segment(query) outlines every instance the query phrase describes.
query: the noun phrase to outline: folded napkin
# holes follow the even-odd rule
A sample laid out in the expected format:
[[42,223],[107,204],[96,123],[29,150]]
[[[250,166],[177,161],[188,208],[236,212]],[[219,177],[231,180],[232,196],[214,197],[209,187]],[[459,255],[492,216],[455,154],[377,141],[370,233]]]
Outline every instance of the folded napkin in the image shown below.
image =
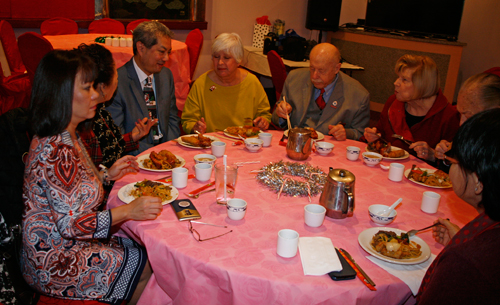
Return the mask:
[[377,265],[391,274],[397,277],[408,285],[414,295],[417,294],[422,281],[428,268],[433,261],[437,255],[431,254],[431,257],[426,261],[420,264],[410,265],[404,265],[391,263],[383,261],[375,257],[371,256],[367,256],[368,259]]
[[330,272],[342,270],[342,265],[337,254],[330,238],[322,237],[299,237],[299,248],[301,260],[304,272],[304,275],[324,275]]

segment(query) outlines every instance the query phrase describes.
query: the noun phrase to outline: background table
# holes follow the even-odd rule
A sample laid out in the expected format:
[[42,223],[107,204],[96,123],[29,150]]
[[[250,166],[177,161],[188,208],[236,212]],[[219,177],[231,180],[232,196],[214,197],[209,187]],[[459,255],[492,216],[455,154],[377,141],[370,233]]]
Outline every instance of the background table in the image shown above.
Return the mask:
[[[176,101],[178,109],[182,110],[189,92],[190,76],[190,67],[189,54],[185,43],[172,39],[172,50],[168,61],[163,65],[172,71],[174,77]],[[44,36],[52,45],[54,49],[72,49],[77,47],[82,43],[88,44],[95,43],[95,38],[106,36],[110,36],[128,38],[132,38],[132,35],[102,34],[75,34],[73,35],[50,35]],[[112,52],[117,68],[122,66],[131,59],[133,55],[133,51],[132,47],[115,47],[101,44]]]
[[[267,59],[267,55],[263,55],[263,49],[249,46],[244,46],[244,57],[241,63],[241,65],[247,69],[264,76],[271,77],[271,73]],[[309,60],[305,61],[295,61],[287,60],[282,58],[284,64],[288,70],[299,68],[308,68],[310,64],[309,65]],[[342,71],[350,74],[353,70],[362,70],[365,68],[358,66],[345,62],[341,63],[341,69]]]
[[[120,226],[125,232],[146,246],[155,277],[149,282],[140,304],[255,304],[400,304],[411,296],[411,291],[405,283],[380,268],[364,257],[369,255],[358,245],[357,236],[366,229],[378,226],[369,219],[367,209],[370,204],[391,204],[402,196],[402,204],[397,208],[398,216],[388,227],[406,230],[428,226],[438,217],[447,218],[461,226],[473,219],[477,214],[474,209],[457,197],[451,189],[433,189],[415,184],[405,179],[401,182],[393,182],[387,179],[388,173],[379,167],[368,167],[360,160],[352,162],[346,159],[346,147],[353,144],[365,150],[366,144],[350,140],[339,142],[328,136],[324,139],[335,144],[333,154],[324,157],[313,152],[306,161],[328,173],[330,167],[347,169],[355,175],[355,205],[354,216],[344,219],[332,219],[327,217],[321,227],[313,228],[306,226],[303,219],[304,206],[310,203],[306,197],[294,197],[282,196],[278,201],[275,194],[257,182],[251,170],[258,169],[267,163],[281,160],[293,161],[287,158],[285,147],[277,145],[283,132],[270,131],[273,135],[272,145],[255,153],[248,152],[243,145],[235,146],[219,133],[212,134],[227,143],[228,162],[259,160],[260,164],[248,164],[239,168],[235,197],[248,201],[246,217],[238,222],[227,218],[225,206],[216,204],[214,193],[202,194],[199,199],[192,200],[202,216],[201,221],[214,224],[225,224],[229,229],[217,228],[199,224],[192,224],[204,238],[214,236],[232,229],[232,233],[213,240],[198,242],[190,234],[187,223],[178,221],[171,207],[165,206],[161,215],[154,221],[129,221]],[[276,254],[277,232],[286,228],[296,230],[301,237],[324,236],[330,238],[335,246],[346,249],[356,261],[376,283],[378,291],[370,291],[359,279],[334,282],[327,276],[304,276],[299,252],[294,258],[285,259]],[[117,197],[118,189],[131,182],[164,177],[166,173],[155,173],[141,170],[138,174],[126,176],[115,183],[108,202],[110,208],[123,204]],[[197,150],[183,147],[172,141],[147,151],[165,149],[183,157],[190,174],[194,174],[194,155],[201,153],[210,153],[210,149]],[[431,215],[420,211],[422,192],[430,190],[438,192],[442,196],[438,213]],[[443,247],[434,241],[431,232],[427,231],[418,235],[430,246],[432,253],[438,254]],[[182,195],[205,184],[192,179],[186,188],[180,190],[181,198],[188,198]],[[413,164],[429,167],[423,162],[411,156],[401,162],[408,169]],[[319,203],[319,195],[312,198],[312,203]]]

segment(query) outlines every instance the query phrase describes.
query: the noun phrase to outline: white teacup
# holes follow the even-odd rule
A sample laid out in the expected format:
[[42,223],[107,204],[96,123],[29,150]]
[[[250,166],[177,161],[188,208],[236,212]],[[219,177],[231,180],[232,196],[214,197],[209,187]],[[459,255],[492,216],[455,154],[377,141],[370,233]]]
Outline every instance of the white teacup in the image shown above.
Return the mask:
[[259,139],[263,140],[263,147],[267,147],[271,145],[272,138],[272,134],[271,133],[267,133],[263,132],[261,133],[258,134]]
[[215,141],[211,143],[211,147],[212,155],[216,156],[217,157],[221,157],[224,155],[226,148],[226,143],[221,141]]
[[186,168],[182,167],[179,167],[172,169],[172,185],[177,188],[185,188],[187,185],[188,175],[188,171]]
[[311,227],[317,227],[321,226],[324,220],[326,211],[325,207],[322,206],[317,204],[309,204],[304,207],[304,218],[306,225],[310,226]]
[[360,148],[355,146],[348,146],[346,150],[346,156],[348,160],[354,161],[358,160],[360,153]]
[[283,229],[278,232],[277,251],[278,255],[285,258],[289,258],[293,257],[297,254],[298,246],[299,235],[296,231],[289,229]]
[[246,201],[242,199],[235,198],[233,199],[228,200],[227,205],[227,213],[229,218],[233,220],[240,220],[244,218],[246,211],[247,207],[247,203]]
[[196,179],[203,182],[206,181],[210,180],[212,172],[212,165],[207,163],[199,163],[195,165],[195,173]]

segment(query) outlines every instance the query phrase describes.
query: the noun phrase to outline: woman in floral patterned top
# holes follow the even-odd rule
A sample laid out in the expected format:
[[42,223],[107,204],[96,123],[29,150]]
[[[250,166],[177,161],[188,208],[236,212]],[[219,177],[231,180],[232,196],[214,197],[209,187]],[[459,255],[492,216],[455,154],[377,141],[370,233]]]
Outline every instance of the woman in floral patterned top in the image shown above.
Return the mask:
[[93,118],[96,110],[98,94],[92,86],[95,77],[93,61],[78,51],[54,50],[46,55],[39,64],[35,76],[30,107],[30,118],[34,135],[25,169],[23,195],[25,206],[23,217],[23,244],[21,252],[22,273],[27,283],[42,294],[66,299],[87,300],[91,299],[118,305],[125,300],[136,303],[152,273],[145,250],[129,239],[109,236],[111,227],[128,220],[143,220],[154,219],[163,211],[159,198],[142,197],[126,205],[103,211],[103,183],[121,178],[125,174],[139,171],[135,156],[126,156],[116,161],[108,170],[98,171],[89,157],[76,130],[78,125],[85,120]]

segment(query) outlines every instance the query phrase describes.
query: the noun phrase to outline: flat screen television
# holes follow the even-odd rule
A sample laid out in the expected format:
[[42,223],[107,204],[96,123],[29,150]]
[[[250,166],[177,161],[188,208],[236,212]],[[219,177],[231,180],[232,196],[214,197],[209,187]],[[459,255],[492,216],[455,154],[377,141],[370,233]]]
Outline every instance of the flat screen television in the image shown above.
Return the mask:
[[365,19],[365,30],[369,30],[388,32],[401,35],[405,35],[426,38],[431,38],[446,39],[452,41],[456,41],[458,37],[464,4],[464,0],[367,0],[367,7]]

